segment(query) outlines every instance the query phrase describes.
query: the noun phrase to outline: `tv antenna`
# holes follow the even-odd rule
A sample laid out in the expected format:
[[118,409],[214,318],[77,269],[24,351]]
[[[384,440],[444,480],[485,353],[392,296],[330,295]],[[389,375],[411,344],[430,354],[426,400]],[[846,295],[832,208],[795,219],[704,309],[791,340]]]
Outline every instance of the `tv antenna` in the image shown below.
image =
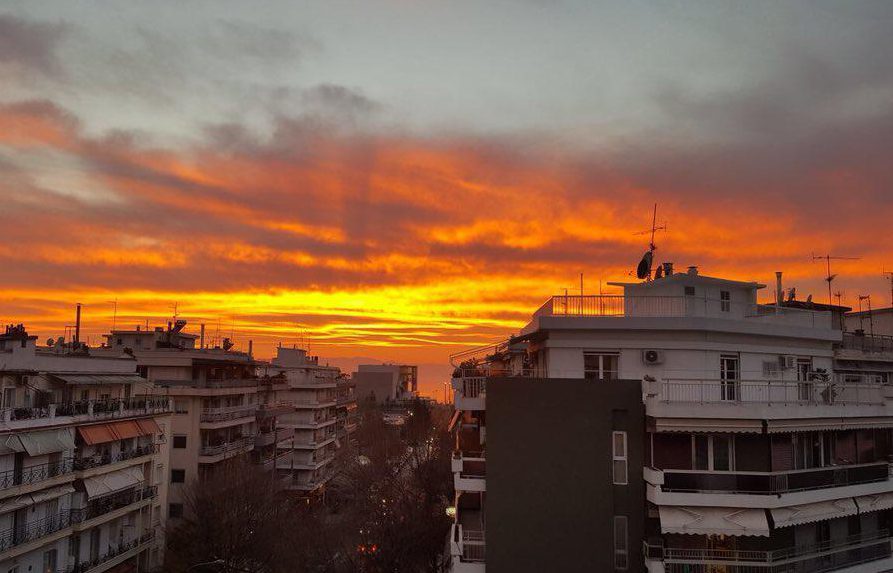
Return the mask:
[[643,256],[637,268],[636,274],[639,279],[651,281],[651,271],[653,263],[653,252],[658,249],[655,244],[655,233],[660,230],[664,231],[667,229],[666,222],[658,227],[656,218],[657,208],[657,203],[655,203],[653,210],[652,225],[650,230],[640,231],[633,234],[636,235],[642,235],[650,233],[649,250]]
[[115,299],[110,301],[105,301],[108,303],[113,305],[113,321],[112,330],[114,331],[116,328],[117,307],[118,303],[117,298],[116,297]]
[[867,300],[867,312],[869,320],[870,328],[870,333],[872,337],[874,335],[873,322],[872,310],[871,301],[871,294],[867,295],[859,295],[859,310],[860,328],[864,333],[863,317],[864,319],[862,304],[862,300]]
[[826,263],[827,274],[824,280],[828,283],[828,293],[829,297],[828,302],[829,306],[833,305],[832,284],[837,275],[831,273],[831,260],[860,260],[860,257],[852,257],[834,256],[830,254],[820,255],[815,255],[813,252],[812,257],[813,262],[824,260]]
[[887,277],[890,282],[891,294],[891,307],[893,307],[893,271],[883,271],[882,275],[883,274]]

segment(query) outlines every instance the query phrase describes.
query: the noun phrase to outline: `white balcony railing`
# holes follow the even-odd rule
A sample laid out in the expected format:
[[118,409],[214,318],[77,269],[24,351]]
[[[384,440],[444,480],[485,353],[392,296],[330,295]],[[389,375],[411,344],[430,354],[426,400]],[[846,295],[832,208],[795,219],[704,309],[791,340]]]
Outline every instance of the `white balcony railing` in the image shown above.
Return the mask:
[[257,405],[236,405],[238,406],[216,407],[203,408],[200,420],[203,422],[218,422],[250,417],[254,416],[257,410]]
[[665,379],[660,382],[660,401],[668,403],[711,404],[744,404],[785,405],[789,404],[810,405],[876,405],[884,403],[883,386],[879,384],[844,384],[836,380],[807,382],[772,380],[711,380]]

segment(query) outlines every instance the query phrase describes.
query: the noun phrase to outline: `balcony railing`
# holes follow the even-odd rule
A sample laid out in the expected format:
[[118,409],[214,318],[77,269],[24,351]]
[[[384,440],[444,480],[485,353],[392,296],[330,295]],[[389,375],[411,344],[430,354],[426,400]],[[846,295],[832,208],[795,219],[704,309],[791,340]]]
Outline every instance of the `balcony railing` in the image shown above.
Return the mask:
[[651,317],[678,317],[686,315],[686,308],[689,301],[701,301],[692,297],[670,296],[579,295],[560,295],[552,297],[537,311],[537,315],[566,316],[577,316],[620,317],[630,316]]
[[0,489],[5,489],[22,485],[34,484],[62,475],[73,472],[74,466],[72,458],[66,458],[59,461],[42,464],[28,467],[18,470],[8,470],[0,473]]
[[74,469],[79,470],[86,470],[92,468],[111,464],[148,455],[152,455],[158,451],[158,447],[152,444],[137,447],[131,450],[122,451],[114,455],[106,453],[100,455],[77,458],[74,461]]
[[860,334],[850,333],[844,333],[841,345],[842,349],[855,350],[872,353],[879,352],[893,353],[893,336],[885,335]]
[[885,403],[881,384],[842,384],[835,380],[827,381],[811,381],[805,382],[773,380],[694,380],[666,379],[660,382],[660,401],[673,403],[716,404],[727,403],[731,404],[800,405],[877,405]]
[[155,533],[150,531],[138,538],[126,543],[121,543],[117,547],[110,550],[94,559],[80,562],[64,571],[64,573],[87,573],[105,563],[129,551],[141,546],[147,546],[152,543],[155,537]]
[[162,396],[136,396],[128,398],[121,398],[106,400],[53,403],[38,407],[16,408],[7,408],[0,410],[4,421],[16,421],[38,419],[52,419],[65,416],[87,416],[99,418],[111,418],[131,416],[143,413],[165,413],[171,411],[169,398]]
[[201,413],[200,421],[205,422],[213,422],[226,421],[254,416],[257,410],[257,405],[237,405],[239,406],[217,407],[204,408]]
[[646,558],[663,561],[666,573],[706,573],[732,565],[736,573],[786,573],[793,572],[814,573],[836,569],[846,566],[891,557],[891,540],[887,529],[874,532],[821,543],[771,550],[681,549],[643,543],[643,552]]
[[755,494],[777,494],[888,481],[890,467],[888,461],[875,463],[777,472],[725,472],[674,470],[663,470],[664,482],[660,490],[668,492],[713,492]]
[[12,548],[46,536],[66,528],[70,526],[72,522],[70,511],[64,511],[29,523],[0,532],[0,552],[8,550]]
[[143,500],[154,498],[157,494],[157,486],[139,486],[113,493],[89,501],[84,508],[71,508],[71,523],[81,523]]
[[155,386],[174,387],[208,388],[213,389],[235,388],[258,387],[264,383],[264,379],[247,377],[247,378],[214,379],[198,380],[185,379],[175,380],[164,380],[162,379],[154,380]]
[[254,435],[250,435],[228,442],[217,444],[213,444],[203,445],[200,450],[200,455],[205,456],[214,456],[248,448],[254,444],[255,437]]

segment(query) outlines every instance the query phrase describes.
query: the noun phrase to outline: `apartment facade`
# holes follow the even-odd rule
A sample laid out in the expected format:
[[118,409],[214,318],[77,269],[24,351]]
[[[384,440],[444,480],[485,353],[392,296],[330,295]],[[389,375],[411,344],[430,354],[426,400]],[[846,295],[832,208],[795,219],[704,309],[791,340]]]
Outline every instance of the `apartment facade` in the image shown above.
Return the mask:
[[279,394],[279,400],[294,409],[279,417],[278,424],[287,435],[287,439],[279,444],[280,453],[275,464],[276,471],[285,488],[299,495],[307,496],[320,493],[336,473],[336,455],[340,449],[350,445],[351,435],[356,429],[356,402],[353,397],[352,386],[336,367],[320,365],[317,357],[308,356],[306,350],[294,347],[280,347],[265,370],[269,378],[284,380],[284,388]]
[[[552,296],[519,335],[496,347],[455,356],[454,372],[456,452],[453,462],[457,494],[456,519],[450,542],[454,571],[536,571],[550,563],[565,563],[557,569],[671,572],[882,571],[892,568],[889,529],[893,484],[889,477],[890,431],[893,421],[888,379],[865,374],[867,360],[848,356],[839,314],[846,309],[789,303],[757,304],[757,293],[765,285],[706,277],[693,268],[644,283],[620,284],[622,296]],[[516,478],[490,463],[511,458],[511,440],[498,438],[512,420],[499,414],[510,400],[511,382],[533,384],[546,397],[535,412],[564,411],[568,417],[603,418],[602,425],[553,421],[539,426],[543,433],[561,427],[554,447],[542,456],[547,466],[563,467],[553,450],[572,452],[580,467],[554,472],[551,491],[577,497],[577,509],[560,499],[555,518],[546,518],[538,503],[495,504],[498,497],[537,479],[533,470],[516,465]],[[595,403],[582,389],[560,390],[567,378],[605,386],[629,383],[639,388],[644,415],[641,430],[606,428],[603,422],[625,408],[627,421],[635,419],[622,391],[608,391]],[[593,511],[590,496],[614,500],[619,489],[636,487],[639,479],[643,492],[642,506],[635,508],[635,491],[626,491],[626,501]],[[486,526],[508,521],[526,524],[517,536],[502,536],[496,528],[488,535]],[[588,532],[574,547],[554,539],[554,530]],[[586,473],[593,456],[612,481],[606,486]],[[591,547],[610,557],[610,562],[576,569],[574,563],[593,565]],[[468,530],[467,510],[480,509],[476,529]],[[641,439],[641,474],[633,468]],[[536,450],[528,452],[531,464],[540,467]],[[609,439],[610,447],[590,447]],[[581,413],[579,402],[591,405]]]
[[282,432],[277,436],[275,400],[276,384],[258,375],[257,364],[248,353],[233,351],[228,343],[210,348],[205,347],[200,336],[184,333],[185,321],[178,322],[152,329],[114,330],[106,337],[107,343],[98,351],[110,356],[131,355],[135,358],[140,373],[154,388],[156,393],[170,399],[173,406],[170,435],[169,466],[165,478],[169,486],[167,517],[172,526],[188,511],[187,496],[192,483],[206,479],[226,461],[236,458],[262,463],[271,468],[277,438],[286,439]]
[[382,404],[395,401],[410,400],[418,397],[418,367],[414,365],[382,364],[371,364],[367,365],[359,365],[356,372],[351,376],[356,389],[356,394],[359,400],[373,400],[378,403]]
[[0,391],[2,395],[2,420],[0,424],[0,570],[13,573],[36,571],[68,572],[149,571],[159,567],[163,561],[165,510],[168,489],[165,477],[171,422],[171,405],[167,398],[153,395],[151,386],[137,374],[134,357],[101,358],[79,342],[50,341],[52,345],[40,348],[22,325],[8,326],[0,337]]

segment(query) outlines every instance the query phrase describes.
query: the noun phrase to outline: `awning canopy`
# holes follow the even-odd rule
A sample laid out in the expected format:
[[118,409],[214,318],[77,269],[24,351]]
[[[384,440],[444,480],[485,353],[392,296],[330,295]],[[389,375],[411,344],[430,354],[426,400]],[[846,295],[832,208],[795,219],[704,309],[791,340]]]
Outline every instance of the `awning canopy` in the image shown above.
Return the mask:
[[126,420],[109,423],[78,427],[78,431],[86,445],[92,445],[100,443],[104,443],[146,435],[161,433],[161,429],[153,419],[144,419],[140,420]]
[[762,433],[763,429],[762,421],[758,419],[704,419],[682,418],[655,418],[655,432],[724,432],[747,433]]
[[4,448],[16,453],[26,452],[28,456],[37,456],[73,450],[75,446],[73,435],[73,429],[68,428],[33,432],[26,432],[8,436],[3,441]]
[[36,503],[51,500],[74,492],[75,490],[70,484],[62,486],[42,490],[31,494],[27,494],[4,500],[0,504],[0,514],[2,514],[28,507]]
[[786,433],[800,431],[839,430],[879,428],[893,428],[893,418],[877,417],[855,417],[853,418],[817,418],[807,419],[773,420],[768,421],[767,433]]
[[106,385],[133,384],[148,383],[147,379],[144,378],[135,373],[107,374],[88,374],[79,373],[75,374],[52,374],[54,378],[70,385]]
[[769,536],[770,532],[765,510],[759,509],[724,508],[706,507],[682,507],[660,506],[659,511],[662,533],[701,534],[718,534],[742,536]]
[[861,496],[854,498],[860,513],[864,513],[892,508],[893,506],[893,493],[888,492],[875,495]]
[[841,499],[781,508],[770,510],[776,528],[821,521],[857,514],[859,509],[852,498]]
[[461,418],[463,411],[458,409],[454,411],[454,412],[450,420],[448,425],[447,432],[451,432],[454,428],[457,422]]
[[115,492],[125,488],[134,486],[144,481],[144,475],[143,470],[139,467],[131,467],[82,480],[88,497],[90,499]]

